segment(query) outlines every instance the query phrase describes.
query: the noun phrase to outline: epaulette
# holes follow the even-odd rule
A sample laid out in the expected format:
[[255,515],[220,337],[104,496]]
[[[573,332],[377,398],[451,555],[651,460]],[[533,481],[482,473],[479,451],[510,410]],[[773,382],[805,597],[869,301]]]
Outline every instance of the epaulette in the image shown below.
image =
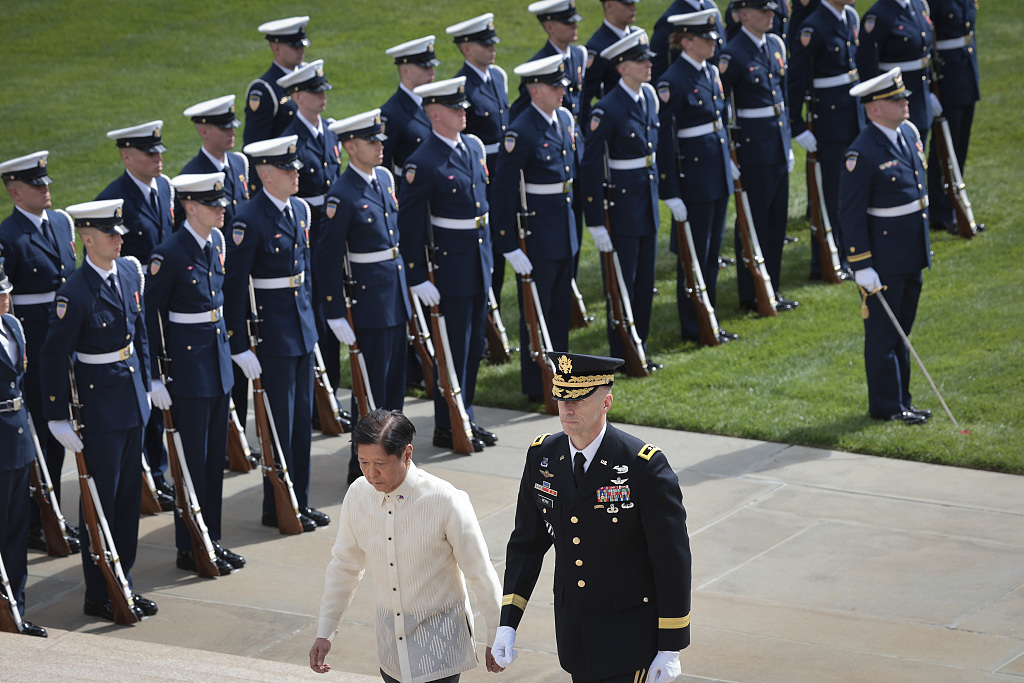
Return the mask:
[[74,245],[76,240],[75,225],[74,219],[64,210],[59,208],[57,209],[50,209],[65,217],[68,222],[70,233],[70,241],[72,245],[73,251],[75,251]]
[[645,444],[638,453],[638,457],[648,461],[650,460],[652,456],[658,452],[662,452],[660,448],[651,444]]
[[139,294],[141,297],[144,293],[145,287],[145,278],[143,268],[141,262],[135,257],[130,255],[122,257],[134,264],[138,273],[140,281],[139,290]]
[[480,159],[482,163],[486,166],[486,150],[484,145],[481,139],[477,136],[473,134],[462,132],[461,135],[462,137],[467,138],[475,142],[479,147],[480,152],[481,156]]
[[655,88],[651,84],[647,82],[642,82],[642,90],[646,90],[650,93],[652,101],[654,102],[656,116],[660,111],[660,100],[657,95]]
[[552,434],[546,433],[538,436],[534,439],[531,445],[531,448],[541,445],[546,438]]
[[492,64],[491,67],[499,71],[504,81],[504,91],[507,96],[508,93],[508,77],[506,71],[501,67],[497,65]]
[[[251,93],[254,86],[258,84],[262,84],[268,94],[269,94],[273,104],[274,116],[278,113],[279,105],[273,89],[268,83],[260,78],[257,78],[251,82],[247,89],[246,102],[246,106],[249,106],[251,112],[256,110],[251,105],[252,97]],[[257,101],[261,100],[262,96],[257,97]],[[257,104],[257,109],[259,105]]]

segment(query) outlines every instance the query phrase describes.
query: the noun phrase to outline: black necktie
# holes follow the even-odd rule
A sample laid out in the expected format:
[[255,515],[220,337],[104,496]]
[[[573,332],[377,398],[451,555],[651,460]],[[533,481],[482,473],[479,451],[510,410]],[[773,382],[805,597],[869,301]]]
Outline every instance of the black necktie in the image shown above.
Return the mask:
[[114,296],[119,305],[123,306],[123,301],[116,283],[113,273],[108,276],[107,281]]
[[710,71],[706,65],[703,68],[703,70],[704,74],[707,80],[709,85],[713,86],[713,82],[712,77]]
[[44,217],[41,224],[42,235],[46,238],[55,249],[58,247],[51,223]]
[[770,61],[770,57],[768,48],[767,39],[761,45],[761,51],[764,57]]
[[465,153],[466,149],[462,142],[456,142],[456,149],[460,158],[465,158]]
[[379,183],[377,182],[376,178],[371,178],[371,186],[377,195],[386,208],[387,205]]
[[574,478],[576,486],[579,487],[585,472],[584,468],[585,460],[585,455],[581,452],[577,451],[574,457]]
[[211,244],[208,242],[203,245],[203,251],[206,265],[209,266],[211,262]]
[[909,157],[909,151],[905,141],[900,131],[897,129],[896,134],[897,146],[901,154],[905,157]]
[[286,205],[283,213],[286,220],[293,229],[297,228],[291,211],[290,206]]
[[155,189],[150,188],[150,204],[152,208],[155,215],[159,218],[159,205],[157,193]]

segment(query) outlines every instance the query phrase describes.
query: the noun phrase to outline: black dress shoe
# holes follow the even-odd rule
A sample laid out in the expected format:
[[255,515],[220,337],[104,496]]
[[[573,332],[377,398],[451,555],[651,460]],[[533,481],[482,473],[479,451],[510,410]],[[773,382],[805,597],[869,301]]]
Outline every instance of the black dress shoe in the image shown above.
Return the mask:
[[975,226],[976,231],[980,233],[985,231],[986,227],[984,223],[976,223]]
[[218,541],[212,541],[215,553],[218,559],[225,561],[231,568],[240,569],[244,567],[246,563],[245,558],[238,554],[226,548]]
[[44,533],[41,527],[33,527],[28,529],[27,544],[29,549],[46,552],[47,548]]
[[330,523],[330,517],[326,514],[320,511],[310,507],[300,508],[300,513],[314,521],[317,527],[327,527]]
[[900,421],[908,425],[917,425],[927,423],[927,418],[909,411],[903,411],[889,416],[871,416],[877,419],[887,421]]
[[649,373],[653,373],[656,372],[664,367],[664,364],[658,363],[651,360],[648,360],[646,364],[646,368]]
[[758,312],[758,307],[756,299],[750,299],[748,300],[740,300],[739,304],[742,309],[753,312]]
[[173,499],[175,495],[175,489],[173,485],[165,481],[161,481],[157,480],[159,481],[155,481],[155,487],[157,491],[165,494],[169,496]]
[[928,409],[921,409],[914,406],[910,404],[908,412],[924,417],[925,419],[929,419],[932,415],[932,411]]
[[[317,528],[317,524],[310,518],[300,512],[299,517],[303,532],[312,532]],[[263,513],[261,522],[263,526],[278,528],[277,516],[273,513]]]
[[[194,554],[191,550],[177,550],[176,567],[187,571],[198,572],[198,566]],[[215,557],[214,563],[218,570],[219,574],[223,576],[228,575],[233,572],[233,566],[220,557]]]
[[492,446],[496,445],[498,439],[497,435],[482,428],[474,422],[470,422],[473,436],[477,438],[483,442],[485,446]]
[[65,524],[66,536],[77,539],[80,538],[79,529],[71,524],[66,522]]
[[80,553],[81,549],[80,541],[78,538],[67,536],[65,536],[65,540],[67,543],[71,554],[76,554]]
[[362,471],[354,470],[349,472],[347,478],[347,484],[350,485],[354,483],[357,479],[363,476],[361,472]]
[[154,616],[159,611],[156,603],[138,594],[133,594],[134,605],[139,608],[144,616]]
[[156,495],[156,500],[160,507],[161,511],[166,512],[175,510],[175,501],[174,497],[158,489]]
[[[88,616],[98,617],[113,622],[115,621],[115,615],[110,600],[94,600],[86,598],[84,604],[84,614]],[[140,606],[137,604],[132,608],[137,618],[141,619],[144,615]]]
[[738,340],[739,334],[731,333],[720,327],[719,329],[718,340],[722,343],[726,343],[732,341]]
[[44,628],[23,620],[21,634],[26,635],[44,638],[48,637],[47,631]]
[[783,244],[785,245],[798,242],[799,238],[795,236],[785,235],[784,237]]
[[718,257],[718,265],[719,269],[723,269],[727,268],[736,264],[736,260],[732,258],[724,257]]
[[776,311],[780,312],[784,312],[793,310],[799,306],[799,302],[793,300],[789,300],[777,294],[776,299]]
[[[449,428],[436,427],[433,436],[433,445],[438,448],[453,449],[454,447],[452,430]],[[485,446],[484,442],[474,435],[470,440],[474,452],[482,452]]]

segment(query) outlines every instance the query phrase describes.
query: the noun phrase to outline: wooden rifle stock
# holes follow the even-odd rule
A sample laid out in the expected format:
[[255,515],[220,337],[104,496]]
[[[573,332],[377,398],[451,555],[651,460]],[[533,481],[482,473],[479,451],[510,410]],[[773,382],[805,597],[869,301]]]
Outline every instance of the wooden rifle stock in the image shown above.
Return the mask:
[[593,316],[588,316],[585,304],[574,277],[570,281],[570,289],[572,296],[571,318],[570,325],[570,329],[579,329],[588,328]]
[[[809,206],[811,213],[811,230],[819,252],[822,281],[832,284],[841,284],[844,279],[841,274],[842,268],[824,196],[821,168],[816,156],[816,152],[806,152],[806,172]],[[814,130],[813,95],[807,103],[807,130],[813,134]]]
[[229,410],[227,449],[229,467],[232,472],[247,472],[253,469],[254,459],[234,404],[231,399]]
[[[538,366],[540,373],[546,414],[554,415],[558,413],[557,401],[553,397],[551,392],[554,375],[554,366],[547,353],[552,350],[538,291],[531,274],[518,276],[521,284],[522,311],[528,335],[528,350],[530,357]],[[529,221],[531,214],[528,209],[524,174],[520,171],[520,182],[521,209],[517,216],[518,228],[518,245],[523,254],[527,253],[526,237],[529,232]]]
[[2,556],[0,556],[0,583],[3,587],[0,591],[0,632],[15,633],[22,633],[23,623],[21,618],[20,611],[13,594]]
[[314,372],[314,392],[321,433],[327,436],[336,436],[346,432],[346,426],[326,372],[325,364],[317,342],[314,346],[315,367]]
[[411,307],[411,314],[408,324],[409,331],[408,340],[419,360],[426,393],[429,398],[433,399],[434,388],[435,356],[429,325],[426,320],[419,298],[409,289],[409,296]]
[[[365,360],[356,341],[349,345],[349,357],[351,370],[352,390],[360,418],[376,408],[368,378]],[[346,310],[346,318],[352,330],[355,330],[352,306],[356,301],[351,295],[350,290],[354,285],[354,281],[350,275],[347,258],[345,262],[346,280],[344,289]]]
[[[948,120],[940,115],[935,117],[932,123],[932,133],[936,143],[936,152],[942,173],[944,189],[954,210],[958,235],[965,239],[971,239],[977,235],[977,225],[973,212],[973,208],[967,194],[960,164],[953,146]],[[931,83],[931,90],[938,98],[940,94],[938,82],[943,77],[939,70],[938,52],[933,52],[933,77]]]
[[152,473],[145,451],[141,452],[142,470],[142,478],[141,485],[142,489],[141,506],[141,513],[151,515],[161,513],[162,509],[157,499],[157,492],[154,479]]
[[493,365],[502,364],[510,361],[511,348],[510,348],[506,330],[502,321],[494,293],[492,288],[488,288],[488,308],[486,334],[488,343],[489,360]]
[[719,337],[720,329],[714,308],[710,301],[701,269],[696,257],[696,253],[691,231],[688,221],[675,221],[675,228],[677,232],[678,255],[685,274],[687,291],[696,312],[700,343],[704,346],[717,346],[722,343]]
[[71,549],[66,538],[67,534],[66,521],[62,513],[51,482],[36,430],[31,416],[29,416],[29,427],[36,455],[30,470],[30,491],[39,508],[48,556],[63,557],[71,554]]

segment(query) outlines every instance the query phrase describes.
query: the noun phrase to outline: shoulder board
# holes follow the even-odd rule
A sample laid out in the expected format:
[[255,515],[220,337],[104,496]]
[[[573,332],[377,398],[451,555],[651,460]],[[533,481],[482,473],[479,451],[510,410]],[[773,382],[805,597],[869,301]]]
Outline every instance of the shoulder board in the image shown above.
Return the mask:
[[506,71],[502,67],[495,65],[490,65],[500,73],[503,79],[504,83],[504,91],[507,96],[508,93],[508,77]]
[[140,296],[144,294],[145,286],[145,278],[142,265],[136,257],[132,256],[123,256],[124,259],[134,264],[138,274],[140,282],[139,287],[139,292]]
[[551,435],[550,433],[546,433],[540,435],[535,438],[531,444],[531,448],[541,445],[547,437]]
[[919,144],[922,140],[921,135],[919,130],[914,123],[912,123],[909,119],[904,122],[904,124],[909,126],[913,131]]
[[649,82],[642,82],[642,90],[648,92],[650,96],[649,101],[654,103],[656,116],[660,111],[660,100],[654,87]]
[[75,229],[75,224],[74,220],[67,212],[62,209],[50,209],[63,216],[68,222],[70,233],[70,239],[73,246],[76,238]]
[[783,50],[783,57],[787,53],[785,52],[786,48],[785,41],[778,35],[774,33],[768,33],[767,35],[771,36],[778,44],[779,48]]
[[638,457],[649,461],[654,454],[661,452],[660,448],[651,444],[645,444],[638,453]]
[[247,156],[243,154],[236,152],[228,152],[242,160],[244,168],[244,179],[246,184],[248,186],[250,169],[249,168],[249,161]]
[[[262,85],[267,97],[271,102],[273,106],[273,113],[275,117],[278,112],[279,105],[273,89],[268,83],[259,77],[251,82],[247,89],[245,106],[251,111],[255,111],[251,104],[252,100],[252,90],[258,85]],[[256,96],[257,108],[262,98],[262,96]]]
[[479,148],[480,157],[482,162],[486,165],[486,152],[485,147],[481,139],[477,136],[473,134],[462,132],[461,134],[463,138],[471,139]]

